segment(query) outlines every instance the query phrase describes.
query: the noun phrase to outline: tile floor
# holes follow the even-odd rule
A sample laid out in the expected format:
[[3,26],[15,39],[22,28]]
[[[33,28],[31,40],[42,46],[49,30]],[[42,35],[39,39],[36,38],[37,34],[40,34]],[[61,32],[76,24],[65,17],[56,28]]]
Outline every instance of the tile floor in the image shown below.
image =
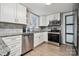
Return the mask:
[[24,56],[74,56],[75,55],[75,51],[72,47],[72,45],[62,45],[59,47],[55,45],[47,43],[44,43],[42,44],[31,51]]

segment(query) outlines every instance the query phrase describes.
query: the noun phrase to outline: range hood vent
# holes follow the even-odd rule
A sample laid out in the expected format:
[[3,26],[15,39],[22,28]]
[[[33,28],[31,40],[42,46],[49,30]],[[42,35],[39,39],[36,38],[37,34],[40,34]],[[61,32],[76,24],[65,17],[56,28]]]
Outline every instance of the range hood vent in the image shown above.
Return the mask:
[[54,21],[49,21],[49,25],[47,26],[51,26],[60,25],[60,21],[56,20],[52,20]]

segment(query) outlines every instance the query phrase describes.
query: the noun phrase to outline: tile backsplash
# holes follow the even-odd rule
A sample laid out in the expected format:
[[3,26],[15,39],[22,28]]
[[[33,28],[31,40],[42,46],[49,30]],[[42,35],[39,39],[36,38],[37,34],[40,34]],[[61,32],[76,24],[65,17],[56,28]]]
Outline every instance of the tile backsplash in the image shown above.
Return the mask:
[[61,26],[53,26],[49,27],[43,27],[42,26],[41,31],[46,31],[57,30],[61,30]]
[[7,35],[8,35],[12,34],[10,35],[15,34],[19,34],[23,32],[23,26],[19,25],[12,24],[8,24],[0,23],[0,36]]

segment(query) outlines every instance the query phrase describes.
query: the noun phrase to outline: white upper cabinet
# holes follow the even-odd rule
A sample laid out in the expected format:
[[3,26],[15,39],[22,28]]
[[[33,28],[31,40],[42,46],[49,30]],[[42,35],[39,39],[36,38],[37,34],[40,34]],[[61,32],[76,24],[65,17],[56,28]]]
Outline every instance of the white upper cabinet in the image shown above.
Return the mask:
[[44,26],[45,25],[44,22],[45,24],[44,19],[45,21],[44,17],[45,16],[40,16],[40,19],[39,26]]
[[48,26],[48,19],[46,19],[46,16],[40,16],[39,26]]
[[20,4],[17,4],[17,11],[16,15],[17,13],[16,17],[16,21],[19,23],[26,24],[26,8]]
[[26,7],[23,6],[23,5],[16,3],[1,3],[0,6],[0,11],[1,9],[0,16],[0,22],[6,22],[13,23],[22,24],[26,24]]
[[59,14],[51,14],[53,15],[44,16],[40,16],[40,25],[38,26],[48,26],[49,22],[49,21],[58,20],[60,19],[59,16],[60,18]]
[[16,14],[16,4],[14,3],[1,3],[1,15],[0,19],[1,17],[0,21],[5,22],[10,22],[14,23],[15,22]]

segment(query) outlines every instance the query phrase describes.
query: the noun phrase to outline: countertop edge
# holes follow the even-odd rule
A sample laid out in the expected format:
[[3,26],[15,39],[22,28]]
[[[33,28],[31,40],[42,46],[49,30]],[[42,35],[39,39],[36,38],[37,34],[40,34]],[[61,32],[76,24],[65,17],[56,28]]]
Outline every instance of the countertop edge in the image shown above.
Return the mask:
[[34,33],[23,33],[21,34],[14,34],[8,35],[0,36],[1,37],[6,37],[13,36],[24,35],[29,35]]
[[[6,35],[0,36],[1,37],[6,37],[13,36],[24,35],[28,35],[36,33],[42,33],[40,32],[29,32],[25,33],[17,34]],[[56,34],[60,34],[60,32],[48,32],[46,33]]]

